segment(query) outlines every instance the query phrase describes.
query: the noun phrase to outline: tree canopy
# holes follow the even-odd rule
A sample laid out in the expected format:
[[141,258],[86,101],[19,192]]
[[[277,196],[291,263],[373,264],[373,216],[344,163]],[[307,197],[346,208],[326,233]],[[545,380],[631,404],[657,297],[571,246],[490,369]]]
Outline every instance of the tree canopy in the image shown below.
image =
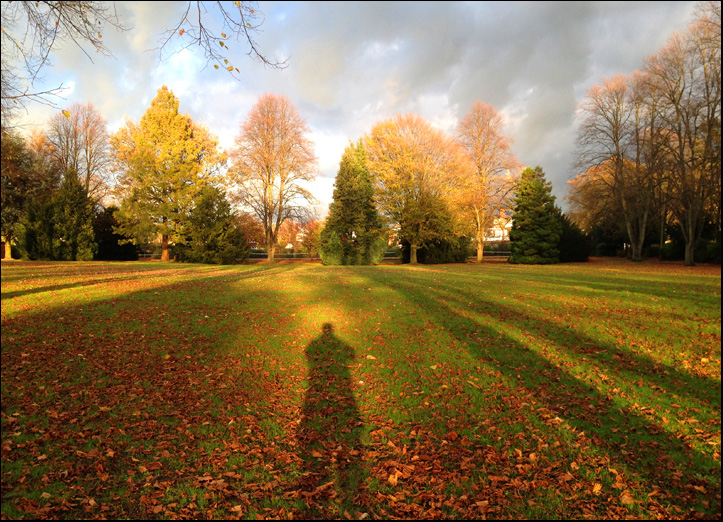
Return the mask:
[[374,181],[375,199],[381,213],[400,227],[400,236],[410,242],[410,263],[417,264],[417,249],[437,239],[453,236],[458,223],[450,197],[458,190],[464,177],[470,170],[469,162],[460,145],[419,116],[410,114],[395,117],[376,124],[364,141],[368,158],[368,165]]
[[477,101],[458,125],[457,138],[469,155],[473,168],[469,175],[464,178],[457,203],[465,214],[465,218],[471,222],[477,244],[477,262],[481,262],[483,256],[485,231],[492,226],[495,214],[509,206],[509,197],[514,189],[519,162],[511,151],[512,139],[502,134],[503,118],[492,105]]
[[288,98],[282,95],[266,94],[261,97],[253,107],[242,125],[231,156],[233,160],[232,176],[237,186],[239,200],[257,216],[264,228],[269,261],[273,261],[280,227],[287,219],[306,220],[308,212],[306,205],[316,200],[308,188],[308,183],[314,180],[317,170],[317,160],[311,140],[307,136],[309,130],[304,120]]
[[219,152],[217,140],[203,127],[197,124],[188,116],[180,113],[178,100],[168,88],[163,86],[137,125],[130,120],[110,138],[116,166],[121,172],[118,193],[123,201],[117,216],[120,232],[136,242],[144,242],[160,237],[163,250],[162,260],[170,260],[169,241],[181,241],[184,236],[184,226],[190,212],[195,205],[197,196],[205,186],[217,178],[219,164],[224,161],[224,155]]

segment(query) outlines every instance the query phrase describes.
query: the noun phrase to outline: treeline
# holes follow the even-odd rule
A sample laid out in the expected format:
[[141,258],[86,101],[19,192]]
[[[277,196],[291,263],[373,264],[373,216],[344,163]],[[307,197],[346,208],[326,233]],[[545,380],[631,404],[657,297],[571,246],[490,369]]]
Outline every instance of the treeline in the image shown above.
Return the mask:
[[644,68],[631,74],[607,78],[590,89],[580,109],[580,124],[578,136],[578,166],[583,172],[570,182],[569,200],[575,222],[596,238],[598,253],[605,253],[613,244],[628,243],[633,261],[642,259],[647,248],[657,243],[660,255],[670,257],[684,252],[685,265],[693,265],[696,258],[720,262],[721,138],[721,2],[707,2],[698,5],[694,22],[682,33],[673,35],[665,46],[645,60]]
[[415,114],[401,115],[378,123],[356,144],[350,143],[343,155],[335,184],[334,197],[320,240],[320,253],[324,264],[375,264],[380,262],[388,245],[401,244],[403,261],[414,264],[418,262],[435,263],[467,262],[471,245],[476,248],[478,261],[482,260],[486,232],[502,210],[511,209],[515,218],[509,236],[512,241],[510,263],[556,263],[560,261],[585,261],[588,257],[587,237],[558,209],[541,167],[519,170],[519,164],[510,151],[510,140],[501,134],[502,120],[495,109],[478,101],[459,125],[455,136],[448,136]]
[[291,245],[311,253],[319,252],[325,264],[377,264],[389,246],[400,246],[409,262],[461,262],[475,249],[478,263],[483,257],[487,231],[494,225],[505,227],[503,215],[511,216],[511,263],[550,263],[588,259],[590,236],[600,245],[629,243],[632,259],[640,260],[656,226],[660,246],[677,230],[684,243],[686,264],[693,264],[697,246],[707,233],[720,246],[720,3],[701,4],[694,24],[646,62],[645,71],[611,79],[591,89],[581,107],[577,165],[583,172],[570,183],[571,216],[562,215],[541,168],[524,168],[511,152],[511,138],[502,134],[503,120],[495,108],[478,100],[449,136],[415,114],[398,115],[378,122],[357,142],[343,152],[326,223],[318,222],[312,208],[316,201],[309,189],[319,169],[306,122],[286,96],[262,95],[241,123],[232,148],[224,152],[210,131],[179,110],[179,100],[164,85],[138,122],[128,120],[114,135],[108,135],[106,122],[90,104],[76,104],[54,116],[45,130],[25,138],[3,126],[2,134],[2,236],[28,259],[135,259],[140,249],[157,248],[162,260],[231,264],[248,259],[252,247],[264,247],[271,262],[279,249]]

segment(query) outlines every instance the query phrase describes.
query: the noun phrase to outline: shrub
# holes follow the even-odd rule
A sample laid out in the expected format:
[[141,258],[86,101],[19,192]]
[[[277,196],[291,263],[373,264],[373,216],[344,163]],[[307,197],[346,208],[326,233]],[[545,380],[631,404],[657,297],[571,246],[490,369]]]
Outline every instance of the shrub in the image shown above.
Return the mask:
[[589,238],[583,231],[564,214],[560,214],[559,218],[562,226],[562,231],[558,247],[560,252],[559,257],[560,262],[585,262],[589,260],[590,243]]
[[[417,259],[418,263],[425,264],[461,263],[466,263],[471,242],[470,238],[463,236],[457,238],[438,240],[417,250]],[[406,240],[402,240],[402,263],[409,263],[411,254],[410,243]]]
[[339,265],[343,264],[344,254],[344,249],[339,234],[326,227],[321,234],[321,242],[319,246],[319,252],[323,265]]

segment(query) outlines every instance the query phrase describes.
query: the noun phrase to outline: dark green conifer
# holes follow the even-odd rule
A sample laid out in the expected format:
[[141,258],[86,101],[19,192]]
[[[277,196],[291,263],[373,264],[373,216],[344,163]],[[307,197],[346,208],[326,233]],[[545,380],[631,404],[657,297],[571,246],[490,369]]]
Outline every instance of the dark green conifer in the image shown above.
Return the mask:
[[514,199],[514,219],[512,228],[510,232],[511,250],[510,263],[535,264],[550,264],[559,262],[559,244],[562,231],[562,227],[559,217],[560,211],[555,204],[555,198],[551,193],[551,184],[546,180],[542,168],[538,166],[534,169],[528,167],[522,173]]
[[373,188],[371,176],[366,166],[366,152],[360,140],[357,145],[350,143],[344,151],[336,179],[333,197],[325,227],[321,234],[320,255],[324,264],[342,264],[346,265],[377,264],[382,260],[387,245],[386,238],[373,199]]

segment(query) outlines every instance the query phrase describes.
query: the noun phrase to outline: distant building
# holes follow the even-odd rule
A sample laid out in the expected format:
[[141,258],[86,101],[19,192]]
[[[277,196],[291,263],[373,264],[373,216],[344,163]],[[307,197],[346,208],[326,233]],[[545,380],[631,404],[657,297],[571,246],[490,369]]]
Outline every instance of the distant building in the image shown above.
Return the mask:
[[485,242],[494,242],[509,241],[509,233],[512,227],[513,222],[513,218],[506,213],[505,209],[500,209],[498,216],[494,218],[492,226],[484,231],[484,238]]

